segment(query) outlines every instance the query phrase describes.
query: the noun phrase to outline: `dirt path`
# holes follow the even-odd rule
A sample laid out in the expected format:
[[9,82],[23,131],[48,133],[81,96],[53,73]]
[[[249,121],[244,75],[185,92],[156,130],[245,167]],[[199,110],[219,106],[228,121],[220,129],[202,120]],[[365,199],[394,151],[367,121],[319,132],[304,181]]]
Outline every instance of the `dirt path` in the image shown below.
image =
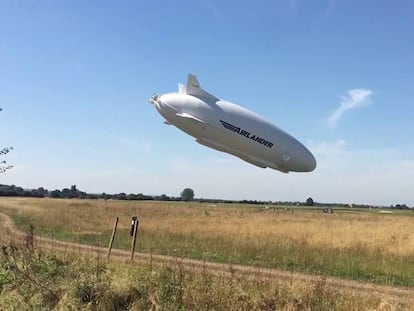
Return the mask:
[[[154,264],[163,264],[175,266],[179,265],[185,269],[195,271],[204,271],[218,275],[226,276],[239,277],[250,279],[260,278],[265,280],[284,281],[291,283],[296,282],[304,282],[308,283],[317,282],[323,278],[326,285],[339,291],[349,291],[361,294],[364,292],[368,294],[380,296],[391,302],[402,303],[414,306],[414,288],[395,287],[355,281],[330,277],[325,277],[281,270],[233,264],[224,264],[170,256],[141,253],[135,252],[134,261],[146,262],[150,262]],[[81,253],[105,259],[107,251],[106,248],[61,241],[42,237],[35,237],[33,242],[36,247],[44,248],[66,253],[73,252]],[[18,230],[9,216],[0,212],[0,217],[2,224],[2,241],[17,238],[21,241],[27,241],[27,234]],[[130,252],[117,249],[113,249],[111,255],[111,260],[116,260],[125,262],[129,262],[131,254]]]

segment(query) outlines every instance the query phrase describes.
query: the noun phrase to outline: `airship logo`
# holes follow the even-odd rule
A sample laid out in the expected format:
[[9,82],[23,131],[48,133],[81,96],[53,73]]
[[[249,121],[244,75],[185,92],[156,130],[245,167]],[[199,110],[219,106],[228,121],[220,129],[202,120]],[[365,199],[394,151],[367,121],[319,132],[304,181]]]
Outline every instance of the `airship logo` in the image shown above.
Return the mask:
[[[152,96],[149,101],[165,119],[164,123],[171,125],[194,137],[197,143],[210,148],[233,155],[249,163],[261,168],[271,168],[286,173],[291,172],[310,172],[316,168],[316,160],[310,151],[296,139],[260,116],[242,107],[212,95],[203,89],[194,75],[189,74],[186,86],[179,84],[179,92]],[[277,141],[277,149],[273,147]]]
[[241,128],[231,124],[222,120],[220,120],[220,121],[225,128],[231,131],[239,134],[247,138],[257,142],[269,148],[271,148],[273,147],[273,143],[260,137],[255,135],[251,136],[250,137],[251,133],[242,129]]

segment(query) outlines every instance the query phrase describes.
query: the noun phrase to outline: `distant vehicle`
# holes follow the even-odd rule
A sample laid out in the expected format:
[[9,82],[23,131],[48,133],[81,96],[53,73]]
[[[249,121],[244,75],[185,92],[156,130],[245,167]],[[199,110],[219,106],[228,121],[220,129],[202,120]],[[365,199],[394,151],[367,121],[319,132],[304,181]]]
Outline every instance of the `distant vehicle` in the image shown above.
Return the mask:
[[165,119],[164,123],[175,126],[195,138],[198,143],[216,150],[231,154],[249,163],[262,168],[271,168],[286,173],[291,172],[312,172],[316,167],[316,161],[311,152],[296,139],[257,114],[235,104],[218,98],[210,94],[201,88],[196,76],[189,74],[187,86],[179,84],[179,89],[177,93],[169,93],[161,95],[153,95],[150,100],[157,110]]

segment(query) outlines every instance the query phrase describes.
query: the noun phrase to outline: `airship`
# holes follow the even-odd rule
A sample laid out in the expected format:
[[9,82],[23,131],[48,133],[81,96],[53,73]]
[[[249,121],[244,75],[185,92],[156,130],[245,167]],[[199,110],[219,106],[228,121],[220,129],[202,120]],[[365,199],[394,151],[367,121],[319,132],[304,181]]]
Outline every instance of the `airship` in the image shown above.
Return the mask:
[[316,167],[316,159],[309,150],[295,138],[254,112],[235,104],[217,97],[204,90],[200,85],[195,75],[189,73],[186,87],[179,83],[178,92],[154,95],[149,100],[164,119],[165,124],[174,126],[195,138],[196,142],[207,147],[230,154],[258,167],[274,169],[284,173],[295,172],[312,172]]

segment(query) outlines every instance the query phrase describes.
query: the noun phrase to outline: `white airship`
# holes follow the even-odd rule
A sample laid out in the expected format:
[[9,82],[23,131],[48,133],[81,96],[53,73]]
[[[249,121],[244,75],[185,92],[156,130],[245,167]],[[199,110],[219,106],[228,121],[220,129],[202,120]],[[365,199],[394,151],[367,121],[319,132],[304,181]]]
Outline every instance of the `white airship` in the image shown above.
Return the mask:
[[271,168],[286,173],[291,172],[310,172],[316,168],[316,160],[310,151],[296,139],[259,115],[233,103],[220,99],[202,89],[195,75],[189,74],[187,86],[179,84],[179,89],[177,93],[169,93],[161,95],[153,95],[150,100],[157,110],[165,119],[164,123],[175,126],[195,138],[198,143],[216,150],[231,154],[249,163],[262,168]]

